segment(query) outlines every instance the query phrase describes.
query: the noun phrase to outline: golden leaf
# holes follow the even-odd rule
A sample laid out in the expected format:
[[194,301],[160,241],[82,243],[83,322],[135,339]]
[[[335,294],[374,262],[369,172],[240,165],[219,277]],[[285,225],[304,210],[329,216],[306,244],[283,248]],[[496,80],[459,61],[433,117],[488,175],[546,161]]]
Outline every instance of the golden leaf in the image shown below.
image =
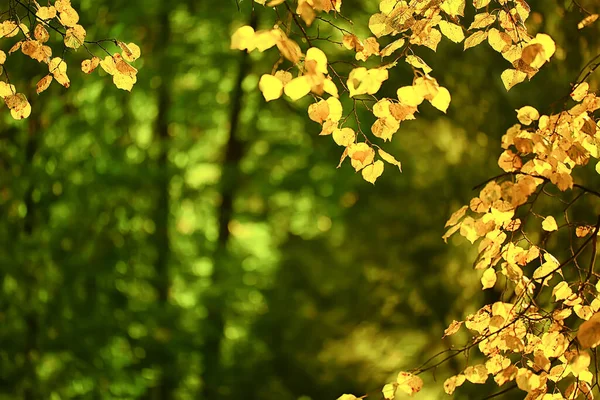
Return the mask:
[[524,125],[529,125],[534,121],[539,120],[540,116],[539,112],[533,107],[529,106],[525,106],[517,110],[517,119]]
[[374,184],[378,177],[382,175],[384,168],[384,164],[381,160],[377,160],[372,164],[365,166],[362,170],[362,175],[363,179],[373,184]]
[[75,49],[79,48],[84,43],[86,35],[85,29],[80,25],[77,24],[67,29],[64,38],[64,42],[67,47]]
[[441,9],[449,15],[453,17],[459,16],[463,16],[466,3],[466,0],[444,0],[440,6]]
[[591,318],[583,322],[579,328],[577,335],[577,338],[580,344],[584,349],[589,348],[593,348],[597,347],[600,343],[600,313],[595,313]]
[[56,17],[57,14],[56,9],[54,6],[44,6],[42,7],[41,7],[37,10],[36,15],[37,17],[43,20],[48,20]]
[[453,320],[453,321],[449,326],[449,327],[445,329],[444,334],[442,338],[443,339],[448,336],[450,336],[454,334],[459,330],[463,323],[464,322],[460,321]]
[[558,230],[558,227],[555,218],[552,216],[548,216],[543,220],[542,225],[542,229],[549,232]]
[[420,68],[421,69],[427,74],[433,70],[419,57],[414,55],[409,55],[405,57],[405,62],[416,68]]
[[507,69],[501,74],[501,78],[504,85],[507,91],[519,83],[523,82],[528,75],[524,72],[513,69]]
[[497,277],[494,268],[489,268],[485,270],[481,279],[481,283],[483,288],[483,290],[491,288],[496,284]]
[[451,101],[451,97],[450,93],[447,89],[443,87],[439,87],[437,93],[433,99],[429,100],[432,106],[445,113],[447,110]]
[[488,372],[484,364],[479,364],[474,366],[470,366],[465,369],[463,373],[465,377],[469,382],[477,384],[482,384],[486,382],[488,377]]
[[467,211],[468,207],[465,205],[453,213],[447,222],[446,221],[445,227],[447,227],[455,225],[463,218]]
[[98,66],[100,62],[99,58],[94,56],[92,59],[89,59],[82,61],[81,68],[83,73],[89,74],[93,72]]
[[378,151],[379,156],[385,161],[389,163],[398,167],[400,171],[401,172],[402,172],[401,163],[395,159],[392,155],[379,148]]
[[357,172],[373,162],[375,153],[371,147],[365,143],[354,143],[347,147],[348,153],[349,158],[350,156],[352,166],[353,166]]
[[459,43],[463,41],[465,37],[461,26],[445,21],[440,21],[439,25],[438,25],[442,34],[455,43]]
[[464,375],[462,374],[458,374],[460,375],[453,376],[445,380],[444,385],[443,383],[444,390],[448,395],[452,395],[456,389],[456,388],[460,386],[464,383],[466,379]]
[[47,89],[50,85],[53,79],[52,75],[45,75],[36,85],[36,92],[39,94]]
[[589,15],[579,22],[577,26],[579,28],[577,29],[582,29],[587,26],[588,26],[594,22],[599,18],[599,14],[593,14]]
[[589,85],[586,81],[582,83],[577,85],[573,90],[570,95],[572,99],[578,102],[582,100],[587,94],[589,89]]
[[477,31],[468,37],[467,37],[464,43],[464,50],[474,47],[478,45],[488,38],[488,32],[486,31]]
[[349,75],[347,83],[350,97],[356,96],[362,94],[375,94],[380,88],[383,82],[388,79],[388,71],[384,68],[376,68],[367,70],[365,67],[360,67],[352,70]]
[[324,52],[320,49],[315,47],[310,47],[307,51],[305,58],[305,65],[309,62],[314,62],[315,68],[314,66],[315,71],[319,72],[323,74],[328,74],[327,67],[327,58]]
[[490,25],[496,21],[496,16],[487,12],[475,14],[473,23],[469,26],[468,30],[477,29],[481,29],[485,28]]
[[311,86],[306,76],[301,76],[293,79],[284,86],[284,91],[286,95],[295,101],[303,97],[309,93],[311,89]]
[[335,143],[341,146],[345,146],[347,147],[354,143],[356,139],[356,135],[353,129],[349,128],[340,128],[342,129],[337,129],[333,131],[332,137],[333,137]]
[[390,55],[400,48],[405,44],[405,39],[401,38],[392,42],[382,49],[380,53],[382,57],[386,57]]
[[260,79],[258,85],[259,89],[267,102],[272,100],[277,99],[282,95],[284,86],[281,80],[274,76],[269,74],[263,74]]
[[423,382],[421,378],[417,376],[407,372],[400,372],[397,377],[398,389],[411,396],[416,393],[420,391],[423,385]]

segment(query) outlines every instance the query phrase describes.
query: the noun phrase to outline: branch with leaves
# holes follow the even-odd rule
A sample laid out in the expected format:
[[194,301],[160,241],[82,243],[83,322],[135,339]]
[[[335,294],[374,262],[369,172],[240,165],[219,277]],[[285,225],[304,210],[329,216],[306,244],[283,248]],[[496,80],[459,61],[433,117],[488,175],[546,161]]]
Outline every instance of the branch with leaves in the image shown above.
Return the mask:
[[[4,76],[4,80],[0,81],[0,95],[10,110],[12,117],[16,119],[27,118],[31,112],[31,106],[25,95],[17,91],[16,87],[10,82],[8,68],[11,56],[18,51],[34,60],[47,66],[48,72],[36,85],[37,94],[44,92],[54,80],[67,89],[70,85],[70,80],[67,74],[67,62],[64,57],[67,52],[83,47],[92,58],[82,61],[81,70],[88,74],[92,72],[100,65],[105,72],[112,75],[114,84],[119,88],[130,91],[137,80],[137,70],[129,64],[140,57],[140,48],[134,43],[126,43],[113,39],[94,41],[86,40],[87,33],[84,27],[79,24],[79,14],[72,6],[70,0],[57,0],[52,4],[43,7],[34,0],[8,0],[8,10],[0,10],[0,38],[9,39],[14,38],[19,39],[10,45],[7,51],[0,50],[0,76]],[[49,44],[52,32],[62,36],[61,56],[55,56]],[[110,42],[119,47],[121,53],[112,53],[104,47],[103,42]],[[95,45],[108,55],[101,59],[90,50],[90,45]]]
[[[600,217],[593,215],[590,221],[573,221],[572,210],[584,202],[600,200],[597,189],[575,182],[573,171],[594,162],[600,174],[600,131],[597,114],[600,100],[590,89],[587,80],[600,64],[595,57],[581,72],[559,113],[544,115],[529,105],[516,110],[518,123],[504,134],[498,165],[504,172],[476,187],[480,193],[449,218],[445,240],[458,233],[480,249],[474,269],[482,271],[481,282],[483,291],[502,286],[502,300],[485,306],[462,321],[454,321],[445,332],[444,337],[457,333],[464,325],[473,338],[465,346],[439,354],[422,367],[398,374],[397,380],[384,386],[382,395],[389,400],[402,393],[412,395],[424,386],[419,374],[435,368],[454,357],[477,349],[484,362],[466,366],[462,373],[446,379],[444,389],[450,395],[465,382],[483,384],[491,376],[501,389],[489,399],[516,388],[528,393],[527,398],[559,399],[583,396],[588,399],[597,383],[590,349],[600,345],[600,275],[595,269]],[[385,162],[401,167],[399,162],[376,142],[389,142],[404,122],[414,119],[425,100],[444,114],[451,105],[451,93],[432,76],[432,69],[417,52],[420,46],[435,51],[442,38],[462,44],[464,50],[486,43],[511,65],[499,76],[507,90],[532,77],[554,56],[557,47],[549,34],[528,32],[525,22],[532,12],[525,0],[432,0],[380,0],[378,13],[373,14],[366,23],[373,36],[364,38],[354,34],[356,25],[342,15],[342,0],[254,0],[274,10],[274,29],[258,30],[243,25],[232,34],[231,48],[252,52],[277,48],[280,56],[271,73],[262,74],[258,87],[267,102],[286,96],[293,103],[309,95],[315,100],[308,108],[309,118],[321,125],[320,135],[331,135],[336,144],[344,147],[339,165],[348,157],[353,168],[372,184],[383,173]],[[396,90],[396,98],[377,97],[393,69],[402,61],[412,66],[413,82]],[[321,42],[320,27],[324,23],[340,36],[330,35],[325,40],[353,53],[354,62],[335,60],[316,44]],[[363,107],[377,119],[368,133],[362,130],[356,107]],[[577,28],[584,29],[599,17],[575,2],[585,16]],[[550,203],[560,205],[560,212],[552,216],[543,206]],[[467,2],[474,8],[473,21],[465,21]],[[337,400],[354,400],[358,397],[346,393]],[[355,128],[347,126],[354,118]],[[376,57],[381,63],[373,67]]]

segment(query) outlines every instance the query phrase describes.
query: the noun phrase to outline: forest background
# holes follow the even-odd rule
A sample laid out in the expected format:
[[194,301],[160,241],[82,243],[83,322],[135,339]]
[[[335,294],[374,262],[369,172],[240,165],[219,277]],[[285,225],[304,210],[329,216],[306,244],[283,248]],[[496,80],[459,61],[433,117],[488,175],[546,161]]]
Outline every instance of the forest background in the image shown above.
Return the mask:
[[[405,122],[387,149],[402,162],[403,172],[386,172],[373,187],[347,166],[335,169],[341,148],[317,135],[321,127],[308,119],[305,106],[285,101],[266,103],[257,88],[259,77],[277,61],[277,54],[230,51],[231,33],[251,19],[250,2],[236,2],[132,0],[126,3],[84,0],[74,3],[91,38],[114,37],[140,45],[138,82],[130,94],[116,89],[107,76],[88,76],[73,69],[69,91],[55,84],[41,95],[26,93],[34,111],[28,119],[15,122],[4,107],[0,119],[0,399],[248,399],[307,400],[336,399],[342,392],[381,398],[380,388],[400,371],[419,365],[436,352],[459,342],[461,337],[440,339],[446,327],[499,296],[494,290],[481,291],[480,276],[471,269],[477,250],[458,238],[443,243],[444,225],[451,213],[472,198],[474,186],[501,172],[497,164],[501,136],[515,121],[516,109],[528,104],[543,110],[569,92],[583,65],[600,51],[600,24],[577,30],[584,13],[570,1],[529,1],[534,13],[527,23],[531,31],[551,34],[558,47],[555,57],[533,80],[506,91],[499,76],[505,68],[494,51],[484,46],[463,52],[462,47],[443,41],[435,54],[426,49],[419,52],[453,96],[446,116],[427,106],[416,121]],[[423,377],[427,385],[416,398],[446,398],[440,382],[464,369],[465,359],[457,357],[435,371]],[[47,73],[25,57],[11,59],[11,83],[25,88]],[[375,1],[344,0],[343,11],[361,30],[378,7]],[[460,387],[453,398],[481,398],[498,390],[493,384]],[[397,68],[387,83],[394,89],[413,77],[409,66]],[[267,9],[256,7],[257,25],[272,23]],[[330,53],[351,60],[353,55],[340,46],[330,46]],[[579,2],[596,13],[600,5],[591,0]],[[522,399],[522,391],[503,396]],[[85,59],[81,51],[70,56]]]

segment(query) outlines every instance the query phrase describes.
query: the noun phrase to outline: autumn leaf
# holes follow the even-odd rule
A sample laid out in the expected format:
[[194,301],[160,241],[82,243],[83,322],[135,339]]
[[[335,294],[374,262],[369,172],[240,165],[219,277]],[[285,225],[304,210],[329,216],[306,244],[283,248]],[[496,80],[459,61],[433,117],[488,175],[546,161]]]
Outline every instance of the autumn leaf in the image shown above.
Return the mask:
[[553,216],[548,216],[543,220],[542,225],[543,230],[550,232],[552,231],[556,231],[558,228],[556,221]]
[[284,86],[281,80],[274,76],[267,74],[263,74],[260,79],[258,86],[264,97],[267,102],[273,100],[277,99],[282,96]]
[[372,164],[368,165],[362,169],[362,173],[363,179],[370,183],[374,184],[377,179],[381,176],[384,170],[384,164],[381,160],[377,160]]
[[39,94],[44,91],[49,87],[51,83],[53,78],[52,75],[45,75],[36,85],[36,92]]
[[418,392],[422,389],[423,383],[422,379],[417,376],[407,372],[400,372],[397,377],[396,381],[398,385],[398,390],[399,390],[411,396]]

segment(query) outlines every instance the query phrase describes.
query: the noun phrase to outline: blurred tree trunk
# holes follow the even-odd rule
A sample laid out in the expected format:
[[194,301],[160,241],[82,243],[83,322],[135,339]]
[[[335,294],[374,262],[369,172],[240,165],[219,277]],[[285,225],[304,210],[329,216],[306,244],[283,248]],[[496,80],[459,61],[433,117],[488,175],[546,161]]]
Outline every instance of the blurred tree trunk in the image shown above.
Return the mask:
[[[39,384],[36,372],[36,361],[40,356],[38,347],[39,327],[40,316],[36,310],[38,283],[36,269],[40,266],[31,258],[35,253],[28,253],[25,259],[24,271],[28,302],[25,306],[25,314],[24,318],[26,329],[24,354],[26,373],[25,386],[23,394],[24,400],[31,400],[39,398]],[[27,177],[29,181],[24,200],[26,208],[26,213],[23,223],[23,235],[25,246],[30,247],[35,240],[35,235],[37,228],[35,219],[36,209],[34,194],[35,187],[34,182],[34,158],[38,150],[38,138],[40,127],[39,114],[32,114],[27,121],[27,138],[25,150],[25,158]]]
[[[221,203],[218,212],[218,239],[213,259],[214,264],[211,287],[205,298],[205,305],[207,309],[206,324],[203,328],[204,340],[202,350],[204,368],[202,398],[208,400],[223,398],[228,394],[222,392],[226,383],[221,362],[222,350],[222,342],[226,320],[227,300],[228,292],[225,286],[232,271],[228,271],[229,265],[228,245],[230,236],[229,225],[233,216],[233,205],[239,183],[240,165],[244,152],[244,147],[238,136],[240,117],[243,106],[243,82],[251,69],[251,65],[247,51],[240,55],[240,62],[232,97],[229,124],[229,136],[225,149],[220,186]],[[252,12],[250,23],[251,27],[256,28],[256,15]]]
[[[156,75],[161,77],[161,82],[157,92],[157,114],[154,130],[159,149],[156,169],[157,173],[157,197],[153,219],[155,224],[155,231],[152,239],[153,245],[156,250],[154,286],[158,296],[158,307],[159,313],[157,317],[159,330],[172,328],[176,321],[169,320],[174,314],[170,312],[169,294],[171,285],[171,278],[169,270],[169,261],[171,257],[171,250],[169,236],[169,229],[170,203],[169,186],[171,180],[169,158],[169,110],[171,106],[171,88],[173,80],[173,69],[168,53],[171,38],[170,3],[161,3],[157,22],[158,26],[155,39]],[[167,400],[173,397],[172,392],[177,386],[178,379],[176,369],[174,365],[176,359],[173,353],[173,347],[167,343],[168,339],[161,338],[159,334],[152,345],[152,361],[158,365],[160,370],[160,376],[159,381],[149,397],[153,400]]]

